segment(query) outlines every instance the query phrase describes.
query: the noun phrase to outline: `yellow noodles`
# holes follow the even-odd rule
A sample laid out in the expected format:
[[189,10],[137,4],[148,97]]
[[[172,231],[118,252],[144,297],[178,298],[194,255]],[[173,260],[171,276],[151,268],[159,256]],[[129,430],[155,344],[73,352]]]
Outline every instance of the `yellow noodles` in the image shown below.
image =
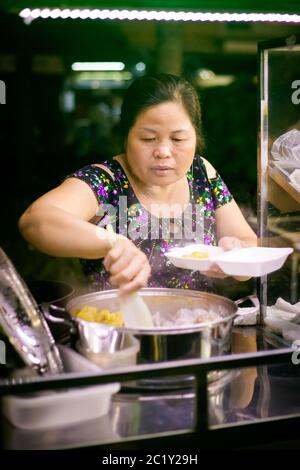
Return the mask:
[[107,309],[100,309],[96,307],[90,306],[85,305],[79,310],[73,312],[74,316],[81,319],[92,322],[102,323],[120,327],[124,325],[123,317],[121,312],[111,312]]
[[197,251],[187,254],[186,254],[181,257],[186,258],[208,258],[208,253],[202,252],[198,252]]

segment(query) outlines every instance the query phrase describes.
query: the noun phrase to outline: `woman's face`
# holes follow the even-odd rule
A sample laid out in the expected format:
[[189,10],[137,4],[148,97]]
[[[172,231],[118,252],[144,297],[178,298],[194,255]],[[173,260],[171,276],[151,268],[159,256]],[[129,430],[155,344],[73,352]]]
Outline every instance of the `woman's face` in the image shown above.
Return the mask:
[[126,152],[126,161],[132,174],[143,183],[147,185],[155,185],[162,186],[174,183],[181,178],[185,176],[192,163],[195,154],[196,144],[196,133],[189,116],[182,104],[178,102],[168,101],[148,108],[139,114],[134,124],[129,131],[125,148]]

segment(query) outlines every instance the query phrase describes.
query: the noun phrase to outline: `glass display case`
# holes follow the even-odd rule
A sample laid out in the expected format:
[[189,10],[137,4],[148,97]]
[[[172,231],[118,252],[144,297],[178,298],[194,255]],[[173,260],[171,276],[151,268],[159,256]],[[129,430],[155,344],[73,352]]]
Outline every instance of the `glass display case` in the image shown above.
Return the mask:
[[258,229],[261,245],[274,247],[283,246],[289,246],[294,249],[293,253],[280,271],[261,278],[259,282],[259,289],[262,308],[262,318],[266,315],[267,307],[274,304],[279,297],[292,304],[299,302],[300,292],[299,276],[300,266],[300,41],[299,37],[292,36],[281,40],[275,40],[261,43],[259,47],[260,73],[260,89],[259,93],[260,119],[258,139]]

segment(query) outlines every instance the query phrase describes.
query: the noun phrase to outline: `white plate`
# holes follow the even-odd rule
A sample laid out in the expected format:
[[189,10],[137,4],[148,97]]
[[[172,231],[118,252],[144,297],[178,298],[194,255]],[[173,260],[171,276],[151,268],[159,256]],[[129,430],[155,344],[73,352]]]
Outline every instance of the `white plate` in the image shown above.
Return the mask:
[[[275,271],[281,268],[289,255],[293,252],[293,248],[288,247],[286,248],[256,247],[236,249],[228,251],[225,251],[219,247],[215,247],[207,245],[194,244],[181,248],[175,249],[165,254],[175,266],[186,269],[202,271],[206,271],[210,268],[212,264],[216,264],[222,269],[225,274],[235,276],[246,276],[257,277],[265,275]],[[199,251],[208,253],[208,258],[184,258],[181,256],[195,251]]]
[[[213,263],[215,257],[225,252],[222,248],[210,245],[200,244],[193,244],[180,248],[175,248],[164,254],[176,267],[185,269],[205,271],[209,269]],[[208,258],[184,258],[181,256],[189,254],[196,251],[202,252],[208,254]]]

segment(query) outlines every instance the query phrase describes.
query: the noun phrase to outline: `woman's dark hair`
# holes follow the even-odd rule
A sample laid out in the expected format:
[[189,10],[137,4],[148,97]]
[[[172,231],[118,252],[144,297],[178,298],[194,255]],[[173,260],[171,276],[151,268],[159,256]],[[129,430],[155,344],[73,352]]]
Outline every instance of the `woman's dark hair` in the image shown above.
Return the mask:
[[127,137],[130,130],[140,113],[149,107],[169,101],[178,102],[182,104],[189,116],[196,133],[197,139],[197,151],[199,151],[203,144],[201,129],[201,110],[198,96],[195,90],[189,82],[182,78],[171,74],[159,74],[157,75],[140,77],[132,82],[127,91],[124,98],[121,110],[121,114],[119,126],[120,135],[123,143],[126,142]]

